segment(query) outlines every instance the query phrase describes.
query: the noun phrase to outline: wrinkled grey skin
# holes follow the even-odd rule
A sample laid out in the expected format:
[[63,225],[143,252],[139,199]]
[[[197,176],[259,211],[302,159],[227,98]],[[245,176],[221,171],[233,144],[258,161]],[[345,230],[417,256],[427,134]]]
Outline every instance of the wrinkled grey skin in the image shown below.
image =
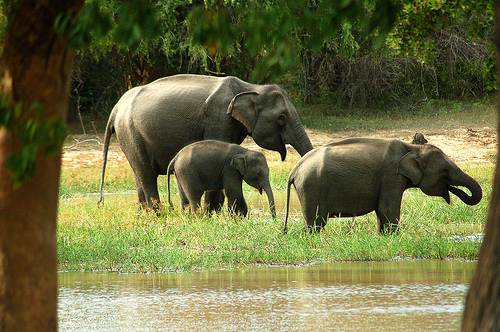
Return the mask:
[[243,180],[248,184],[258,190],[261,195],[263,190],[267,195],[272,216],[276,217],[274,198],[269,179],[269,170],[266,159],[262,153],[246,149],[238,145],[214,140],[206,140],[191,144],[181,150],[170,163],[167,170],[168,196],[169,205],[174,208],[170,197],[170,174],[175,173],[177,182],[182,210],[189,205],[192,212],[198,211],[203,193],[210,190],[223,190],[227,198],[229,211],[246,217],[248,210],[247,205],[243,196],[242,185]]
[[[450,191],[468,205],[475,205],[482,199],[482,191],[480,185],[472,178],[466,174],[438,148],[429,144],[416,145],[396,140],[361,138],[353,138],[330,144],[310,151],[295,165],[288,178],[287,195],[287,210],[285,220],[285,233],[288,216],[290,189],[292,183],[296,189],[305,221],[309,230],[319,232],[325,225],[328,217],[350,217],[363,215],[375,210],[378,218],[378,229],[380,233],[392,233],[397,231],[403,192],[408,188],[417,187],[429,196],[441,196],[450,204]],[[463,191],[457,186],[463,186],[471,192],[471,197]]]
[[[286,92],[277,85],[256,85],[245,82],[235,77],[215,77],[196,75],[177,75],[157,80],[145,86],[133,88],[124,94],[113,109],[107,125],[104,144],[100,203],[103,199],[103,183],[110,137],[115,131],[122,150],[126,156],[134,172],[139,202],[144,206],[155,208],[160,205],[157,184],[157,175],[166,174],[169,163],[180,149],[196,141],[212,139],[240,144],[249,134],[260,147],[280,152],[283,161],[286,156],[286,144],[291,144],[301,156],[313,148],[298,115]],[[210,209],[218,209],[223,201],[224,196],[219,193],[209,193],[206,197],[210,204]]]

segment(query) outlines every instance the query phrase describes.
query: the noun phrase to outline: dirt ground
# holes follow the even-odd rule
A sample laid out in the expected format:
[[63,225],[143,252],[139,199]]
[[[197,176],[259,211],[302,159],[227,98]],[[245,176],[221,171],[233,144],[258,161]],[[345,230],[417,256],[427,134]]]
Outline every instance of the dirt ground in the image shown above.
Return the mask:
[[[462,127],[452,129],[445,129],[428,132],[422,132],[430,144],[435,145],[440,148],[454,161],[460,165],[471,163],[493,162],[496,154],[497,138],[495,127],[470,128]],[[71,136],[63,150],[63,167],[76,167],[101,165],[102,161],[103,136],[93,135]],[[346,131],[332,133],[306,130],[314,147],[321,146],[328,143],[351,137],[367,137],[392,138],[410,142],[416,132],[407,130],[387,130],[365,133]],[[108,165],[119,165],[128,162],[120,148],[115,136],[113,136],[108,154]],[[242,145],[257,150],[261,149],[251,139],[247,139]]]

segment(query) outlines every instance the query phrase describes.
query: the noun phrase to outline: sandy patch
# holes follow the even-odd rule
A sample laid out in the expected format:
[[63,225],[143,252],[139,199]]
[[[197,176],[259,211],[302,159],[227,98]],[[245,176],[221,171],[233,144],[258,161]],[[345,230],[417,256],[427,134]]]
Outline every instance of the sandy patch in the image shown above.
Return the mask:
[[[475,163],[493,161],[496,154],[497,140],[496,129],[491,127],[476,128],[458,127],[458,128],[427,132],[422,132],[428,140],[428,144],[432,144],[440,148],[453,160],[458,164]],[[91,135],[84,136],[76,136],[65,145],[63,151],[63,166],[68,167],[78,167],[102,165],[103,136]],[[306,130],[314,147],[321,146],[328,143],[351,137],[372,137],[398,139],[410,142],[416,132],[407,130],[387,130],[362,133],[352,131],[332,132],[325,132]],[[113,166],[127,163],[127,159],[122,152],[115,136],[113,135],[108,153],[108,165]],[[250,139],[246,139],[242,145],[255,150],[262,150]]]

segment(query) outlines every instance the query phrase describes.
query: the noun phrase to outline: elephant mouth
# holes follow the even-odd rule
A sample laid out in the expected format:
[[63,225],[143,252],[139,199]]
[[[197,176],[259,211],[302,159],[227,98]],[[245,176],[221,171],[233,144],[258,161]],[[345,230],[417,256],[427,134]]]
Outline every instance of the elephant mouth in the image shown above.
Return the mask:
[[[440,196],[450,205],[450,192],[460,199],[464,203],[468,205],[476,205],[481,201],[482,197],[482,190],[480,185],[473,179],[467,175],[463,175],[464,180],[460,181],[460,180],[445,179],[436,185],[428,187],[424,190],[421,186],[421,188],[427,195],[434,196]],[[463,190],[464,187],[470,194]]]
[[282,161],[285,161],[287,153],[287,150],[284,138],[282,133],[280,133],[280,137],[281,143],[280,147],[279,152],[281,156]]
[[272,136],[266,136],[264,140],[262,136],[250,135],[254,140],[256,144],[263,148],[279,152],[281,156],[281,160],[284,161],[286,158],[287,150],[284,138],[282,133]]
[[263,189],[260,185],[257,185],[257,188],[256,188],[258,191],[260,195],[262,195]]
[[287,150],[285,146],[284,148],[281,152],[280,150],[279,152],[281,156],[281,161],[285,161],[287,153]]
[[456,190],[460,190],[459,189],[450,185],[446,185],[446,189],[448,189],[440,196],[448,203],[446,204],[450,204],[451,201],[449,191],[452,191],[452,188]]

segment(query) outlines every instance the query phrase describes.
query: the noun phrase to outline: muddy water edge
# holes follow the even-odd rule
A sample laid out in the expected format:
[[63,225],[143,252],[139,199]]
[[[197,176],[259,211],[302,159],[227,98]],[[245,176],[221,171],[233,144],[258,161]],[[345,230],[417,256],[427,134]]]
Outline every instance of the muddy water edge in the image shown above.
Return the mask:
[[451,260],[416,260],[412,261],[367,262],[343,262],[303,266],[271,266],[249,267],[226,270],[203,270],[186,273],[142,274],[129,274],[78,272],[59,272],[59,330],[64,331],[84,330],[127,331],[313,331],[321,330],[344,331],[458,331],[468,283],[474,271],[475,262]]

